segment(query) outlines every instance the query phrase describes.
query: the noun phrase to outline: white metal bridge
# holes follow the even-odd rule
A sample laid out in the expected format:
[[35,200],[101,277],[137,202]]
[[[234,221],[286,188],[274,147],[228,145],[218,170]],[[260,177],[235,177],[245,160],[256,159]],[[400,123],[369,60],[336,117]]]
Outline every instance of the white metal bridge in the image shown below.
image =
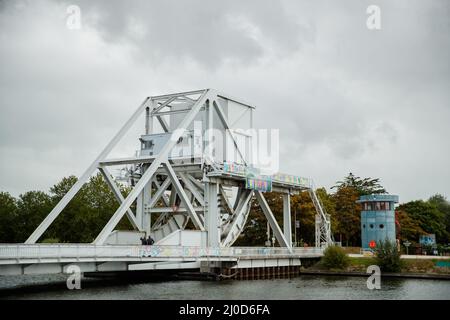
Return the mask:
[[322,248],[295,248],[291,250],[278,247],[219,247],[215,248],[205,247],[161,246],[119,245],[64,244],[56,245],[11,245],[0,245],[0,275],[36,274],[43,273],[66,273],[68,267],[72,265],[78,266],[81,272],[99,272],[153,270],[184,269],[200,269],[201,262],[228,262],[237,267],[248,267],[291,266],[300,264],[300,258],[316,258],[322,255]]
[[[211,89],[194,91],[147,97],[125,124],[67,193],[23,244],[14,245],[8,244],[0,245],[0,275],[16,274],[65,272],[68,265],[75,263],[85,272],[198,268],[203,261],[235,262],[235,267],[250,264],[262,266],[275,263],[285,265],[300,264],[300,258],[320,257],[323,248],[333,242],[330,225],[330,219],[315,192],[311,179],[274,172],[267,174],[268,168],[261,168],[258,157],[259,139],[253,127],[254,106]],[[36,244],[44,233],[82,187],[96,171],[100,172],[118,201],[119,206],[92,244]],[[308,191],[316,209],[316,242],[314,248],[294,248],[292,242],[292,230],[290,204],[290,196],[302,191]],[[241,248],[232,246],[245,229],[253,197],[258,202],[279,248]],[[140,137],[140,151],[135,157],[112,159],[106,158],[130,128],[144,114],[145,131]],[[266,190],[281,193],[283,200],[283,224],[281,229],[264,196]],[[110,167],[126,167],[126,179],[133,188],[125,198],[121,193],[115,177],[110,173]],[[115,230],[117,224],[125,215],[135,230],[131,231]],[[140,238],[150,236],[156,241],[154,246],[142,246]]]

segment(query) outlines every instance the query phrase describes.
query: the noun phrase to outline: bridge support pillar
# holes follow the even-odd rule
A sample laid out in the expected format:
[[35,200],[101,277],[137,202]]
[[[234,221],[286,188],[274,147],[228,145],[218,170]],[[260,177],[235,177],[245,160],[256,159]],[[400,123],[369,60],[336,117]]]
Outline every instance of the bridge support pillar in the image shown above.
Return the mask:
[[147,235],[149,235],[151,226],[151,219],[149,210],[146,208],[150,202],[151,196],[151,187],[152,181],[151,179],[139,194],[136,203],[136,219],[139,229],[145,231]]
[[208,247],[220,247],[220,226],[219,221],[220,213],[218,207],[218,201],[219,185],[216,183],[207,183],[206,189],[207,197],[207,210],[205,214],[205,222],[208,236],[207,243]]
[[288,247],[292,247],[292,231],[291,218],[290,199],[290,195],[290,193],[283,194],[283,227],[284,235],[286,239],[288,246]]

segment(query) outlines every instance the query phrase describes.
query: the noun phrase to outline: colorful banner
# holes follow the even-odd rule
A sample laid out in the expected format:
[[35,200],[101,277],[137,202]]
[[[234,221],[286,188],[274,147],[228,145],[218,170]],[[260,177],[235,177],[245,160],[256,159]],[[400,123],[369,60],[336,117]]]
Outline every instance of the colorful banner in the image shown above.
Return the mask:
[[224,172],[229,173],[246,175],[247,171],[247,167],[245,165],[239,164],[234,163],[224,162],[223,169]]
[[235,163],[224,162],[223,168],[223,172],[228,173],[236,174],[246,176],[247,180],[246,184],[247,184],[249,189],[254,189],[255,184],[256,185],[262,188],[272,189],[272,181],[282,183],[301,186],[306,187],[310,187],[310,182],[308,178],[300,177],[298,176],[279,173],[269,176],[261,175],[259,169],[253,167]]
[[246,180],[246,188],[249,189],[256,190],[264,192],[270,192],[272,189],[272,181],[270,177],[268,176],[260,176],[256,177],[247,177]]
[[279,173],[278,173],[274,175],[273,174],[272,179],[278,182],[292,184],[303,186],[309,186],[309,179],[307,178],[291,175]]

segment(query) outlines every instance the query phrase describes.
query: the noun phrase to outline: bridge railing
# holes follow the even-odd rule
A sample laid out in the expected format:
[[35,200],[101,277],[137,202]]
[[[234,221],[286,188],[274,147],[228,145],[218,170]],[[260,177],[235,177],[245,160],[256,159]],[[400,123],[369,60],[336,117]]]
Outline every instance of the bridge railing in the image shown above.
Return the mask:
[[21,259],[43,259],[84,258],[125,258],[160,257],[190,257],[194,258],[209,257],[256,257],[265,256],[269,257],[286,256],[317,256],[322,254],[322,249],[313,247],[309,248],[293,248],[291,252],[288,248],[272,247],[198,247],[176,246],[154,246],[132,245],[100,245],[78,244],[40,244],[26,245],[20,244],[16,245],[10,244],[0,245],[0,264],[2,260]]

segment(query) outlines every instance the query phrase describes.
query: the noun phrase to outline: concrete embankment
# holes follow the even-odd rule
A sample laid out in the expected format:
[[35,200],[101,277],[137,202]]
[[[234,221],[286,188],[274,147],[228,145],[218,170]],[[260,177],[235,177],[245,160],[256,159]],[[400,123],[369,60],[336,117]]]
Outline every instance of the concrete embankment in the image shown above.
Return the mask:
[[[382,273],[381,277],[402,278],[426,279],[450,280],[450,274],[441,274],[411,273]],[[335,276],[353,276],[368,277],[370,274],[363,272],[334,271],[312,270],[301,270],[299,275],[312,275]]]

